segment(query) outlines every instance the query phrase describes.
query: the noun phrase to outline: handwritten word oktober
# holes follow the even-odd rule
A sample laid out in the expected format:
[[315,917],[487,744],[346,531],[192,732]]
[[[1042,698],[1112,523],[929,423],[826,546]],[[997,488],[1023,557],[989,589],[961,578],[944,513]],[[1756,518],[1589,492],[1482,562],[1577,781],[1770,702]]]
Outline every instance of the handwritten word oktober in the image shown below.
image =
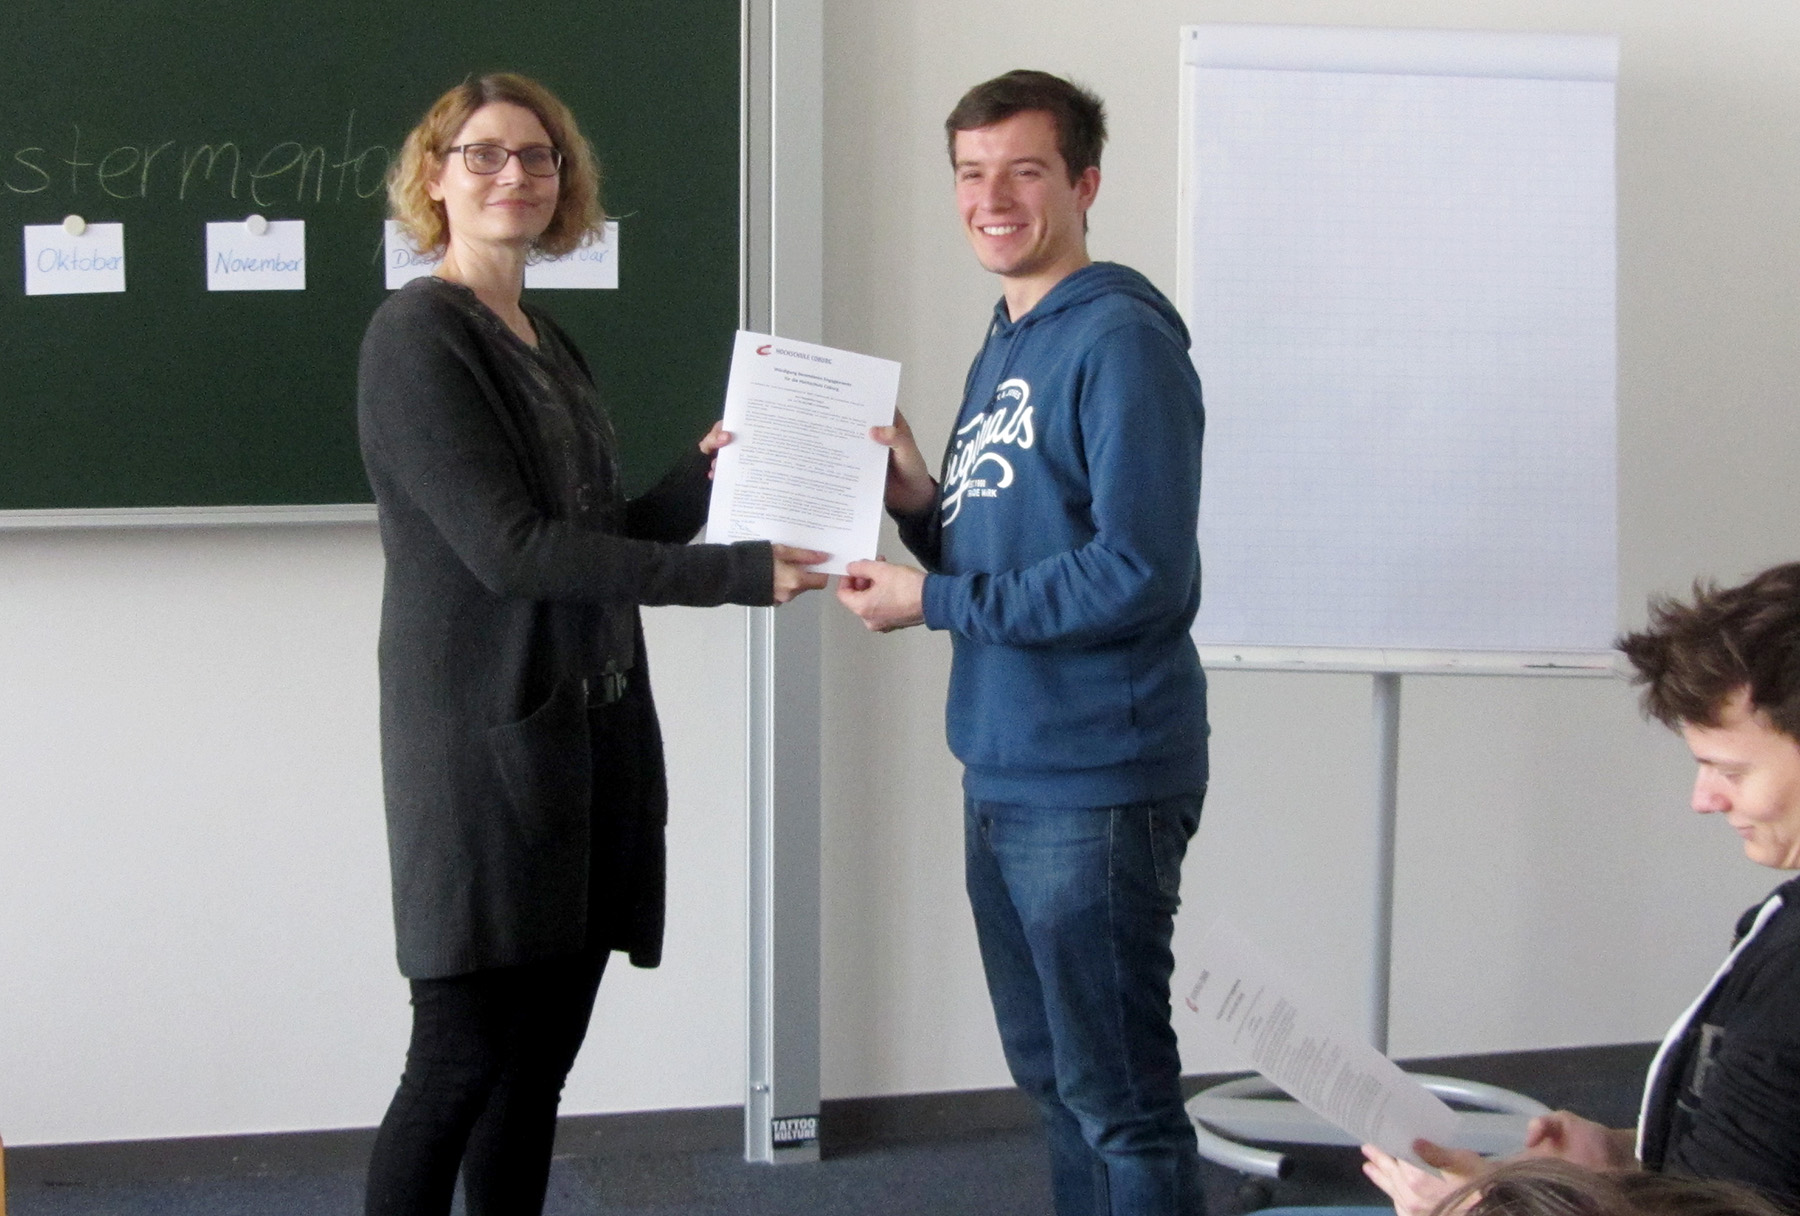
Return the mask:
[[117,271],[123,264],[123,256],[87,253],[75,248],[64,249],[46,248],[40,251],[37,258],[37,269],[43,273],[55,273]]
[[354,109],[345,120],[341,156],[334,160],[323,145],[285,139],[267,146],[228,140],[179,144],[171,140],[96,146],[84,137],[80,124],[70,124],[69,137],[53,146],[32,145],[0,154],[0,189],[13,195],[46,195],[68,199],[108,197],[118,199],[201,196],[243,198],[263,207],[286,201],[319,203],[368,198],[382,191],[392,150],[380,144],[356,145]]

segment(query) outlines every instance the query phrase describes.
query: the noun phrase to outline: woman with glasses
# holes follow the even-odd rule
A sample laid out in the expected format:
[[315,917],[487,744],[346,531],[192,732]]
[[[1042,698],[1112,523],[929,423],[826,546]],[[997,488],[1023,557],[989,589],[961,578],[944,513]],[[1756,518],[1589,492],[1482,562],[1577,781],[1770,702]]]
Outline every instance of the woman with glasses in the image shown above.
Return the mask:
[[581,353],[546,314],[521,299],[527,254],[564,255],[595,237],[604,221],[594,156],[566,107],[538,83],[516,75],[472,78],[442,96],[408,137],[388,179],[390,209],[421,252],[443,254],[436,273],[395,292],[373,316],[361,349],[358,396],[359,439],[377,504],[386,568],[379,647],[382,753],[399,966],[412,985],[413,1029],[401,1082],[375,1141],[366,1200],[369,1214],[447,1214],[460,1167],[469,1216],[541,1212],[561,1088],[582,1041],[608,954],[622,950],[640,967],[659,962],[663,921],[665,788],[661,743],[647,680],[638,605],[778,604],[825,581],[805,568],[826,555],[764,543],[685,545],[705,519],[710,457],[729,438],[717,426],[647,495],[623,498],[613,432]]

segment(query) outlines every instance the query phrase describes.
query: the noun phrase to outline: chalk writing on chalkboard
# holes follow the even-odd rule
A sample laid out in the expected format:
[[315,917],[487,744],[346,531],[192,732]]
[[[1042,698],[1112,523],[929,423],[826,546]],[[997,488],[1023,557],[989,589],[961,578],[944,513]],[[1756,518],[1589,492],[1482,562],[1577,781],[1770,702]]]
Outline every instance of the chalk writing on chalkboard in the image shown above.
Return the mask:
[[356,134],[356,111],[351,109],[342,123],[342,138],[327,143],[294,138],[229,138],[221,135],[181,140],[145,136],[128,142],[94,141],[77,121],[53,137],[20,146],[0,146],[0,189],[14,196],[35,196],[41,200],[92,198],[134,199],[226,197],[268,206],[278,202],[321,204],[368,199],[381,192],[393,151],[383,144],[362,142]]
[[[384,180],[414,123],[441,92],[471,73],[514,70],[542,81],[571,107],[603,161],[606,207],[631,217],[631,262],[622,267],[615,247],[585,251],[618,279],[619,291],[560,291],[541,303],[586,355],[618,431],[627,492],[646,490],[716,419],[739,305],[740,0],[585,6],[518,0],[495,22],[492,2],[441,0],[426,21],[399,0],[313,0],[256,23],[253,58],[223,58],[217,31],[243,28],[244,8],[227,0],[16,0],[5,8],[7,35],[32,53],[14,56],[0,103],[0,419],[0,529],[14,513],[204,507],[230,510],[369,502],[354,427],[356,355],[366,321],[383,302]],[[27,297],[24,229],[57,226],[68,215],[123,227],[129,289]],[[269,251],[247,233],[247,216],[304,224],[304,245]],[[283,276],[285,290],[217,290],[221,268],[229,280],[267,273]],[[204,244],[209,224],[230,238],[226,264]]]

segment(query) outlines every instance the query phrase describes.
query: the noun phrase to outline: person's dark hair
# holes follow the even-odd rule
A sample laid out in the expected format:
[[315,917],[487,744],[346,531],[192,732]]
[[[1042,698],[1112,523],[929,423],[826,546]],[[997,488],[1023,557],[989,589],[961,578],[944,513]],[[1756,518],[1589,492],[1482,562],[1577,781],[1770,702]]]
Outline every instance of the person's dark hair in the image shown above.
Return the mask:
[[944,123],[949,153],[954,169],[956,133],[991,126],[1024,111],[1048,112],[1057,130],[1059,150],[1072,185],[1088,168],[1099,165],[1106,134],[1104,106],[1098,95],[1045,71],[1017,69],[971,88],[959,101]]
[[1634,682],[1643,686],[1643,712],[1669,726],[1718,727],[1723,709],[1738,690],[1747,688],[1752,709],[1762,712],[1780,732],[1800,741],[1800,562],[1773,567],[1737,587],[1722,589],[1709,581],[1696,581],[1689,604],[1667,596],[1651,600],[1649,625],[1641,631],[1622,636],[1616,644],[1635,668]]
[[1433,1210],[1432,1216],[1782,1216],[1782,1209],[1755,1191],[1732,1182],[1667,1175],[1645,1170],[1597,1171],[1552,1158],[1522,1158],[1502,1163],[1448,1195]]

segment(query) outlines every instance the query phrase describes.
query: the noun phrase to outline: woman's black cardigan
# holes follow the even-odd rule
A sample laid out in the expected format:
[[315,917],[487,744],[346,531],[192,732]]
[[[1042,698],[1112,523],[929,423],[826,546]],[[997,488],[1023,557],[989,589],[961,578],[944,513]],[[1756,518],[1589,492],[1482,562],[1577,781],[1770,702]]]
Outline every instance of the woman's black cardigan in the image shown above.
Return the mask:
[[[540,453],[514,351],[497,319],[451,296],[463,288],[428,279],[393,294],[373,316],[361,348],[358,391],[359,441],[377,506],[386,567],[379,639],[382,762],[400,971],[415,980],[538,961],[580,950],[588,940],[589,793],[607,775],[591,771],[587,730],[590,667],[604,614],[636,613],[639,604],[771,603],[773,558],[768,544],[685,545],[705,520],[706,460],[696,451],[650,492],[624,505],[618,534],[590,530],[556,516],[564,466]],[[655,779],[640,814],[645,831],[629,924],[609,929],[634,964],[653,967],[661,959],[665,794],[640,635],[629,695],[644,697],[643,730]],[[527,309],[544,347],[553,342],[588,375],[572,343],[543,314]]]

